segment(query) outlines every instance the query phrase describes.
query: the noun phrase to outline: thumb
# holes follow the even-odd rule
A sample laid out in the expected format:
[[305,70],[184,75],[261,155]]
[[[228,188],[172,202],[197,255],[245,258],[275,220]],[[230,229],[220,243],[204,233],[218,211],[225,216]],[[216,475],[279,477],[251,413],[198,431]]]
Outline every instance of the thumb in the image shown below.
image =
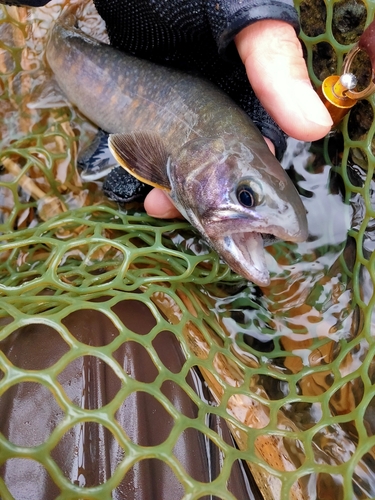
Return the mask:
[[257,95],[263,106],[270,115],[287,134],[299,140],[309,141],[319,139],[328,133],[332,125],[332,120],[327,110],[312,87],[309,78],[300,43],[292,26],[282,21],[270,20],[261,20],[245,28],[237,35],[235,40],[238,51],[242,60],[245,65],[248,77],[253,89]]

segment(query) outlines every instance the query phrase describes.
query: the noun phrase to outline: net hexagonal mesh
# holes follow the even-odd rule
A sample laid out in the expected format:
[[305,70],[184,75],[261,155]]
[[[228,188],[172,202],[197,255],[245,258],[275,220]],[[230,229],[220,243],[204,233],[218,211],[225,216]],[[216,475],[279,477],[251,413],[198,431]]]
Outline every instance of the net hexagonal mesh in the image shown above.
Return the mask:
[[[375,274],[373,250],[374,98],[369,98],[353,108],[336,133],[311,146],[292,140],[283,162],[297,186],[308,212],[310,235],[308,241],[297,245],[280,242],[269,248],[267,258],[272,277],[270,286],[262,289],[250,285],[229,271],[186,222],[157,221],[146,216],[138,205],[120,207],[104,198],[100,182],[82,182],[77,169],[77,155],[93,138],[97,130],[56,94],[43,58],[46,33],[64,4],[58,0],[39,10],[0,6],[0,120],[1,142],[0,203],[0,495],[2,499],[180,499],[254,499],[362,499],[375,497],[374,459],[375,347],[372,311]],[[343,57],[374,16],[374,5],[357,1],[326,2],[304,0],[296,3],[301,13],[303,39],[312,80],[317,84],[326,75],[340,70]],[[89,3],[82,12],[83,26],[97,36],[104,36],[102,26]]]

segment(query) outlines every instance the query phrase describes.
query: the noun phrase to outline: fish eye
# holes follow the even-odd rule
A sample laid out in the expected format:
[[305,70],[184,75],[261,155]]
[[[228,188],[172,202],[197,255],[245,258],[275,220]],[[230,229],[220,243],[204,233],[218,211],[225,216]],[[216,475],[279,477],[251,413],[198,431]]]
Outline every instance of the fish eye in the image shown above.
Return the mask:
[[237,188],[236,195],[237,199],[241,205],[247,208],[252,208],[260,204],[262,198],[262,194],[260,186],[256,182],[250,181],[246,181],[248,182],[243,182],[239,184]]
[[254,192],[250,187],[246,186],[241,186],[237,191],[237,198],[240,203],[245,207],[250,208],[254,207],[256,204],[256,197]]

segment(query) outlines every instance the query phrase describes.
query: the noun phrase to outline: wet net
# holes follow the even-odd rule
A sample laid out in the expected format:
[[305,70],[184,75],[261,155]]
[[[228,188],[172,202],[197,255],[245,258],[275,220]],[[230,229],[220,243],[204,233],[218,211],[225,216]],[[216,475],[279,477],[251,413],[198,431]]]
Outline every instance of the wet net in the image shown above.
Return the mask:
[[[223,499],[362,499],[375,497],[375,385],[373,309],[375,273],[373,225],[374,103],[372,97],[358,104],[330,136],[312,145],[291,141],[283,164],[295,182],[308,212],[310,235],[306,244],[277,243],[268,249],[267,260],[272,277],[269,288],[253,287],[228,270],[185,221],[158,221],[146,216],[139,205],[118,206],[103,196],[100,181],[83,182],[77,169],[77,156],[92,140],[97,130],[65,102],[54,87],[43,59],[46,34],[64,2],[56,1],[39,10],[0,6],[0,444],[0,499]],[[340,69],[344,56],[374,16],[374,4],[351,0],[330,2],[307,0],[297,3],[302,19],[302,38],[313,83]],[[82,10],[82,26],[96,37],[105,37],[102,26],[90,3]],[[365,61],[360,70],[367,79]]]

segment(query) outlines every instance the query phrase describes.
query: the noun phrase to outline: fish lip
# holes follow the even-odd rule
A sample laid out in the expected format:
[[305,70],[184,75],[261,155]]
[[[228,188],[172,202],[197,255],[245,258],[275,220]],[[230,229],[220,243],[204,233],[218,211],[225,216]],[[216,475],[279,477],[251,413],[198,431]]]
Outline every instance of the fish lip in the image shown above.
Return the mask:
[[266,262],[265,246],[272,243],[277,239],[293,242],[301,242],[307,240],[308,230],[305,209],[301,200],[301,209],[290,206],[285,210],[270,210],[267,204],[252,211],[243,209],[231,203],[222,204],[219,209],[210,209],[201,214],[200,220],[204,233],[213,246],[233,271],[260,286],[268,286],[270,282],[270,277]]
[[[264,224],[261,217],[257,218],[256,214],[254,214],[254,219],[250,221],[247,213],[243,214],[237,211],[234,215],[232,211],[225,211],[221,210],[217,213],[212,213],[207,217],[202,217],[205,221],[205,227],[209,236],[214,238],[217,234],[226,235],[251,232],[262,234],[264,238],[271,240],[273,237],[276,241],[280,240],[297,243],[306,241],[308,234],[308,229],[307,224],[299,224],[295,220],[293,224],[281,225],[276,224],[269,221]],[[294,228],[291,232],[291,226]],[[296,225],[296,230],[293,226]]]
[[260,221],[254,220],[252,225],[248,218],[243,217],[234,217],[222,218],[222,211],[219,217],[212,217],[212,213],[209,221],[206,220],[204,225],[208,239],[211,241],[213,246],[233,271],[259,286],[264,287],[270,285],[270,276],[266,262],[266,253],[264,247],[279,240],[289,241],[294,242],[305,241],[308,232],[302,227],[298,227],[292,234],[286,229],[280,226],[270,225],[262,226]]
[[214,247],[233,271],[259,286],[268,286],[270,283],[270,276],[266,262],[263,238],[262,234],[252,231],[245,232],[232,232],[231,234],[223,235],[219,237],[211,238],[211,242]]
[[[208,225],[209,229],[207,233],[210,238],[217,238],[217,234],[221,234],[221,236],[228,236],[232,237],[237,234],[237,235],[252,234],[259,234],[264,241],[266,246],[273,243],[278,241],[301,242],[306,240],[307,235],[300,231],[295,233],[294,235],[291,235],[282,228],[274,227],[269,227],[265,228],[259,227],[251,229],[235,228],[227,228],[223,231],[221,227],[220,230],[213,228],[217,225],[211,223]],[[223,225],[220,222],[218,225],[219,226]]]

